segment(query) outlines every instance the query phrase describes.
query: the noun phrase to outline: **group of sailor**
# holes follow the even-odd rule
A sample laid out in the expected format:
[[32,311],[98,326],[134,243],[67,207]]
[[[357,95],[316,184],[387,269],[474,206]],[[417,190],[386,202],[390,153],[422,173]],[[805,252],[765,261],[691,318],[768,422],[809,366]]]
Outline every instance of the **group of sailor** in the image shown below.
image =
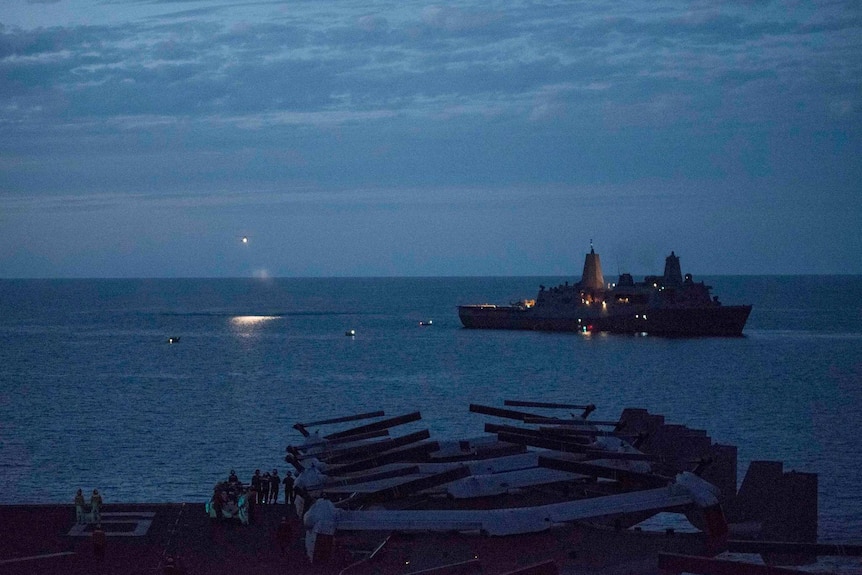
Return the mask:
[[254,473],[249,484],[245,485],[240,481],[235,471],[231,470],[227,480],[217,483],[214,488],[211,501],[206,504],[206,511],[212,519],[237,518],[244,524],[250,523],[253,519],[255,504],[274,504],[278,502],[280,487],[283,483],[285,494],[285,503],[289,505],[293,504],[294,496],[294,479],[292,473],[288,473],[282,481],[276,469],[261,475],[259,468]]
[[[276,468],[271,472],[265,472],[261,475],[260,469],[256,469],[251,479],[251,488],[256,494],[256,503],[263,504],[273,504],[278,503],[279,493],[281,485],[284,484],[285,498],[285,503],[289,505],[293,503],[293,491],[294,479],[292,474],[288,471],[283,481]],[[232,469],[229,478],[229,483],[233,480],[237,481],[235,472]]]
[[218,519],[223,519],[237,518],[244,524],[250,523],[249,504],[249,491],[238,484],[220,482],[215,486],[212,499],[207,505],[207,511],[211,518]]
[[76,512],[76,521],[78,524],[89,523],[99,523],[101,518],[100,510],[102,505],[102,498],[99,493],[98,489],[94,489],[90,498],[90,510],[86,512],[86,504],[82,489],[78,489],[74,501]]

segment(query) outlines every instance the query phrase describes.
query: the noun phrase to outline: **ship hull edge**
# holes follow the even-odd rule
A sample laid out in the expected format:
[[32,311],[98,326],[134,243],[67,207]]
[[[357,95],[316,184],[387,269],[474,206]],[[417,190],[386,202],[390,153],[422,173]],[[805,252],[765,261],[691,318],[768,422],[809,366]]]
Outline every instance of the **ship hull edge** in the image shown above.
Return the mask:
[[699,308],[663,308],[636,310],[630,312],[591,316],[587,314],[569,315],[557,314],[553,316],[536,313],[535,309],[512,306],[467,306],[458,306],[460,320],[465,328],[570,332],[601,332],[631,334],[646,333],[656,335],[686,337],[709,336],[741,336],[752,307],[748,305],[723,306]]

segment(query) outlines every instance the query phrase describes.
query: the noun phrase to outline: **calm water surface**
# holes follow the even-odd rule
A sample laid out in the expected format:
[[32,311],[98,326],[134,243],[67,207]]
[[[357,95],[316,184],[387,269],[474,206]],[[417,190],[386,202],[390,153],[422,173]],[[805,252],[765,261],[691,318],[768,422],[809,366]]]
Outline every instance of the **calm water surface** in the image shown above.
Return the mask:
[[[824,540],[859,541],[862,525],[862,450],[857,432],[862,415],[862,276],[709,277],[722,301],[755,305],[743,338],[694,339],[462,330],[454,306],[463,303],[502,303],[534,295],[539,284],[556,285],[562,278],[119,280],[0,280],[0,480],[3,503],[70,501],[76,489],[98,487],[109,501],[204,501],[213,484],[234,467],[246,481],[255,468],[284,468],[284,447],[300,439],[292,423],[380,409],[393,416],[419,410],[424,419],[397,434],[428,427],[438,439],[478,436],[488,418],[467,412],[469,402],[499,405],[506,399],[596,403],[598,419],[615,419],[624,407],[644,407],[674,422],[708,430],[714,441],[738,445],[741,477],[751,459],[784,460],[786,468],[820,474],[820,537]],[[181,336],[180,344],[168,345],[168,336]]]

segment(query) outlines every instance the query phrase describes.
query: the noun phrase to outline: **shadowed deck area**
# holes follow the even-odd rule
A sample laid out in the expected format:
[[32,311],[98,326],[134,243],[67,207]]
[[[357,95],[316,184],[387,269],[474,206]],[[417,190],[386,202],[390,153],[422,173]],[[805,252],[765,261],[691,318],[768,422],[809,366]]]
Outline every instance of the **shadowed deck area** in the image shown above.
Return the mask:
[[285,573],[338,573],[352,565],[344,574],[398,573],[403,574],[478,559],[478,566],[469,573],[500,574],[552,559],[561,573],[609,574],[614,573],[658,573],[658,552],[694,553],[703,550],[701,537],[685,534],[672,535],[608,530],[571,526],[534,534],[505,537],[452,534],[394,534],[373,560],[356,564],[390,534],[369,532],[359,534],[337,533],[331,557],[325,564],[311,565],[305,554],[299,518],[289,515],[293,535],[283,554],[277,536],[278,525],[287,512],[285,505],[258,506],[253,525],[242,526],[237,523],[213,523],[204,512],[204,503],[180,504],[110,504],[103,507],[102,526],[106,534],[106,549],[102,560],[95,555],[91,527],[76,526],[74,508],[70,505],[28,505],[0,506],[0,572],[11,575],[119,573],[126,574],[165,573],[166,556],[179,556],[188,574]]

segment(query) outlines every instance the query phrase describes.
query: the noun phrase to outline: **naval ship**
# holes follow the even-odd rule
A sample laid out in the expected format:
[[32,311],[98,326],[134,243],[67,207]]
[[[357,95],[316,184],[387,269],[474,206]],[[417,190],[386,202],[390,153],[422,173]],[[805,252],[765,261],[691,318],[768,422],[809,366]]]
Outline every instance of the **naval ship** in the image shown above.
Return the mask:
[[631,274],[621,273],[616,284],[605,284],[599,256],[591,245],[590,253],[586,255],[581,281],[574,284],[567,283],[551,288],[541,286],[535,299],[505,305],[479,304],[458,306],[460,321],[467,328],[584,332],[605,332],[629,334],[650,334],[666,336],[741,336],[752,305],[723,305],[716,296],[711,295],[711,286],[694,281],[690,273],[682,277],[679,258],[673,252],[666,258],[663,276],[646,276],[643,282],[635,282]]

